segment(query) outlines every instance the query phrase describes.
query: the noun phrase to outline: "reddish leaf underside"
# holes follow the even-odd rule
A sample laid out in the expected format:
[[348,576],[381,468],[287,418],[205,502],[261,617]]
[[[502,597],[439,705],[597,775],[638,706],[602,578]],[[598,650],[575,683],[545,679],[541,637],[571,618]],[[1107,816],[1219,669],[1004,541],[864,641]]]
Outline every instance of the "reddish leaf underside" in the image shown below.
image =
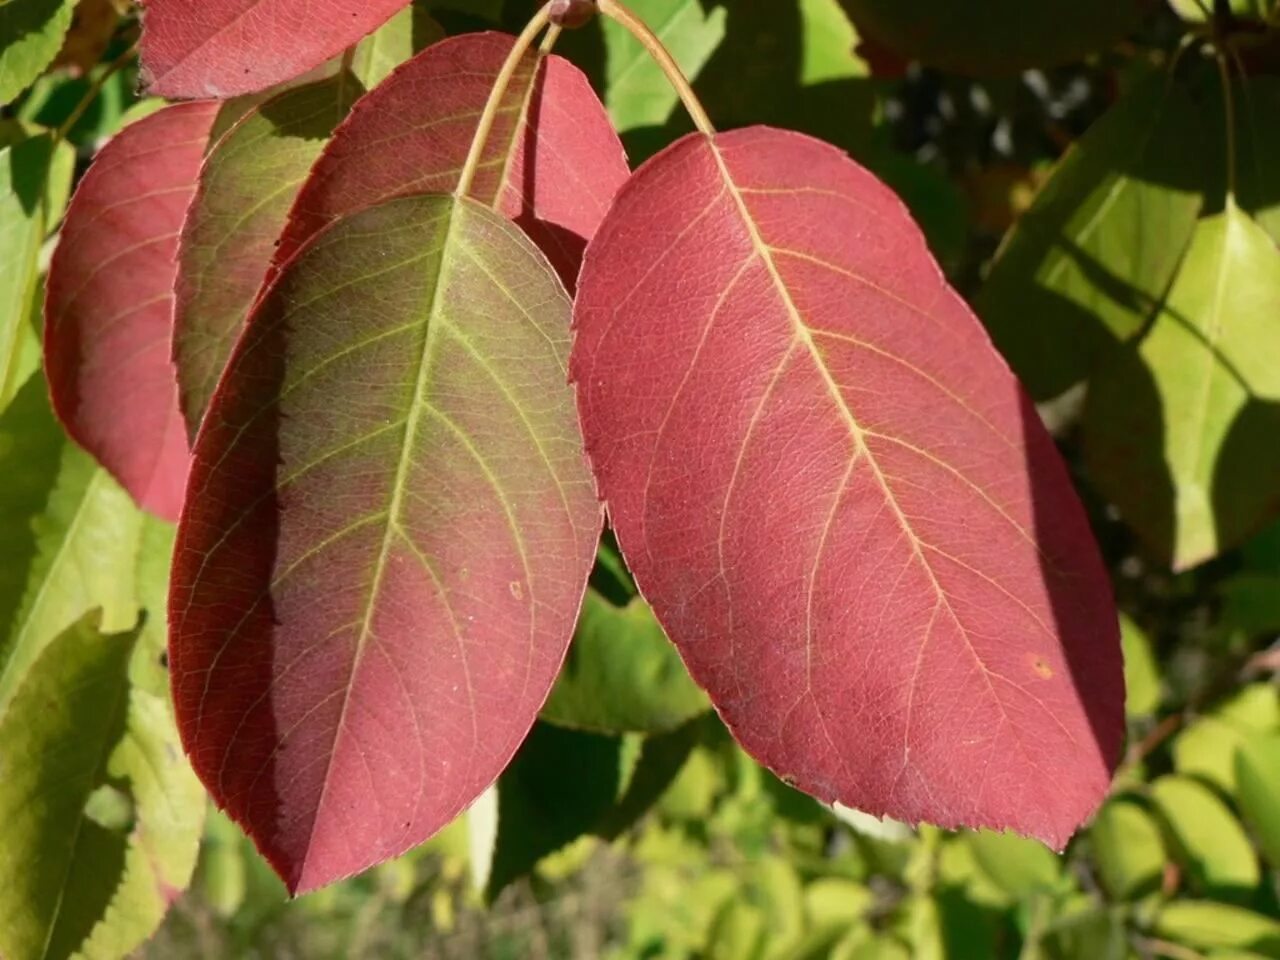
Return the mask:
[[408,4],[407,0],[178,0],[143,0],[143,29],[140,51],[142,82],[150,94],[179,99],[221,99],[260,90],[300,76],[364,37]]
[[563,661],[594,555],[601,520],[566,378],[570,305],[546,261],[514,224],[469,200],[430,196],[394,200],[336,222],[297,254],[255,310],[214,396],[196,445],[189,497],[179,529],[170,599],[172,679],[180,730],[194,766],[214,797],[243,825],[294,892],[311,890],[402,852],[440,829],[495,779],[528,731]]
[[100,150],[75,192],[49,270],[45,308],[45,362],[54,408],[71,437],[93,454],[143,508],[165,519],[176,519],[181,508],[189,458],[170,349],[178,238],[218,104],[202,103],[170,106],[129,126]]
[[1016,829],[1060,848],[1104,796],[1123,733],[1123,685],[1116,613],[1104,568],[1065,469],[1026,397],[969,309],[947,284],[904,208],[890,191],[836,149],[796,134],[757,128],[715,136],[690,135],[643,167],[623,190],[586,254],[575,311],[576,336],[571,367],[587,446],[615,531],[644,595],[740,742],[767,766],[816,797],[903,820]]
[[[455,188],[482,111],[514,40],[505,34],[479,32],[436,43],[397,70],[357,104],[323,152],[297,198],[274,261],[281,265],[310,237],[333,219],[397,196],[418,193],[451,193]],[[583,250],[629,172],[622,147],[604,108],[582,73],[563,58],[528,56],[513,79],[486,147],[470,196],[497,209],[516,220],[545,253],[570,289],[576,278]]]

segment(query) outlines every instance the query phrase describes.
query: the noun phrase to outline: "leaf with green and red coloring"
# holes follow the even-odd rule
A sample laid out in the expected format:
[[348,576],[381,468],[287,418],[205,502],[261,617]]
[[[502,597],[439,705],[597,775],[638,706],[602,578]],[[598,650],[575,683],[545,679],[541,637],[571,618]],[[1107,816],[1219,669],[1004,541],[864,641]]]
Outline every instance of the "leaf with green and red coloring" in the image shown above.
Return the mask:
[[[468,34],[435,44],[395,72],[358,103],[324,150],[297,199],[277,252],[276,265],[284,263],[308,237],[336,218],[399,195],[454,192],[481,113],[514,40],[503,33]],[[576,277],[583,250],[629,173],[623,149],[604,109],[583,74],[563,58],[530,54],[519,68],[505,96],[470,195],[512,217],[543,250],[569,287]]]
[[407,0],[204,0],[143,0],[143,29],[140,52],[142,83],[150,94],[175,99],[222,99],[265,89],[300,76],[359,41],[408,4]]
[[220,382],[196,443],[189,497],[179,528],[170,604],[172,676],[180,730],[195,767],[219,804],[247,829],[294,892],[311,890],[402,852],[443,827],[498,776],[533,723],[563,661],[594,556],[601,519],[566,377],[571,305],[545,258],[512,222],[467,198],[420,196],[393,200],[335,222],[294,257],[256,308]]
[[643,594],[743,747],[778,774],[816,797],[902,820],[1017,829],[1060,848],[1104,796],[1123,736],[1123,684],[1116,612],[1104,568],[1066,471],[1030,403],[969,309],[948,285],[898,198],[837,149],[797,134],[754,128],[715,136],[688,136],[641,168],[621,193],[586,254],[575,310],[576,335],[571,366],[587,448],[620,545]]
[[344,72],[334,77],[287,91],[251,109],[211,149],[200,172],[199,183],[182,230],[175,290],[173,359],[177,369],[180,403],[189,435],[193,438],[233,345],[252,306],[275,251],[275,244],[297,191],[334,128],[364,89],[355,78]]
[[102,149],[75,191],[49,271],[45,304],[45,365],[55,410],[71,437],[97,458],[143,508],[165,519],[176,519],[181,507],[190,454],[177,400],[177,385],[170,355],[173,315],[173,294],[179,233],[192,195],[217,103],[171,105],[128,126]]

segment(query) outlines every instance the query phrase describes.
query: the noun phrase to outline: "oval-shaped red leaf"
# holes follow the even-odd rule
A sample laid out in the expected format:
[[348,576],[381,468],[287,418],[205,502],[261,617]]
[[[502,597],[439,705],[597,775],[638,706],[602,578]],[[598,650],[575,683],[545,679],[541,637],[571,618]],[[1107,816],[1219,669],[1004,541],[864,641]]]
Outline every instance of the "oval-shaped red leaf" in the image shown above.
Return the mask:
[[1016,829],[1060,848],[1106,792],[1123,733],[1123,685],[1116,613],[1104,568],[1065,468],[1027,398],[969,309],[948,285],[899,200],[838,150],[797,134],[755,128],[714,136],[691,135],[645,165],[625,187],[587,252],[575,310],[576,337],[571,367],[589,454],[616,533],[639,586],[737,738],[759,761],[818,798],[909,821]]
[[49,270],[45,307],[45,362],[54,408],[69,434],[101,462],[144,509],[171,521],[180,513],[189,460],[186,432],[178,405],[176,375],[170,356],[173,316],[173,292],[179,236],[218,104],[202,103],[169,106],[128,126],[101,149],[74,194]]
[[151,94],[178,99],[221,99],[261,90],[298,77],[360,40],[408,4],[409,0],[219,0],[143,0],[143,29],[140,51],[142,83]]
[[171,665],[179,727],[195,768],[219,804],[241,823],[294,892],[313,889],[405,851],[445,825],[495,779],[529,730],[564,658],[594,556],[601,514],[585,459],[566,373],[571,305],[545,259],[512,222],[466,198],[420,196],[390,201],[335,222],[294,257],[252,315],[214,395],[196,443],[189,498],[179,527],[170,599]]
[[[418,193],[448,193],[454,190],[494,82],[515,41],[499,33],[479,33],[448,39],[432,46],[401,67],[357,104],[320,156],[296,200],[274,261],[283,264],[308,238],[334,219],[394,197]],[[563,58],[531,53],[516,71],[486,145],[470,195],[512,217],[541,248],[570,288],[577,275],[583,250],[629,172],[622,146],[605,110],[583,73]]]

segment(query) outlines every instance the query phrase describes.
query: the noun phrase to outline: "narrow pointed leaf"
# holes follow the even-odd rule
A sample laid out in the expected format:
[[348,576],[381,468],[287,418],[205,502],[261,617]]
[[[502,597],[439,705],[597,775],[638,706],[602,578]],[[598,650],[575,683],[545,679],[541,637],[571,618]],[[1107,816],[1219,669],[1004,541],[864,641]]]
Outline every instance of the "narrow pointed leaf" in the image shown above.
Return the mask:
[[1156,319],[1139,344],[1118,354],[1094,379],[1085,411],[1085,453],[1090,477],[1158,559],[1178,569],[1187,569],[1243,542],[1280,512],[1280,371],[1280,342],[1272,326],[1280,313],[1280,252],[1270,235],[1232,203],[1224,212],[1200,222],[1175,282]]
[[1159,74],[1145,80],[1116,103],[1063,157],[1027,212],[1007,236],[980,295],[978,310],[1000,349],[1037,399],[1049,399],[1088,376],[1110,345],[1130,339],[1145,326],[1168,289],[1193,232],[1208,164],[1197,146],[1204,142],[1196,103],[1182,86]]
[[256,309],[216,393],[196,447],[190,498],[180,528],[171,598],[171,655],[180,728],[196,769],[221,806],[246,828],[293,891],[311,890],[404,851],[439,830],[495,780],[531,726],[563,660],[594,554],[600,519],[565,377],[570,304],[545,260],[511,222],[469,200],[427,195],[388,202],[338,222],[297,255]]
[[262,283],[293,200],[334,127],[341,121],[364,88],[347,72],[329,79],[289,90],[248,111],[213,147],[200,170],[199,181],[182,229],[175,286],[173,350],[181,407],[188,435],[193,439],[216,383]]
[[188,0],[144,0],[141,66],[143,84],[152,95],[180,99],[222,99],[267,88],[304,74],[358,41],[408,4],[408,0],[322,0],[318,3],[299,4],[294,0],[205,0],[193,8]]
[[186,104],[166,108],[127,127],[102,149],[76,190],[50,267],[45,306],[45,361],[54,408],[69,434],[102,463],[143,508],[165,519],[176,519],[181,506],[189,456],[170,353],[178,236],[190,200],[217,104]]
[[[276,264],[284,263],[307,238],[336,218],[393,197],[416,193],[448,193],[454,191],[482,110],[514,40],[502,34],[470,34],[436,44],[397,71],[358,104],[323,152],[297,200],[277,253]],[[514,77],[486,146],[471,196],[514,218],[547,255],[568,286],[576,278],[583,248],[595,231],[628,171],[620,143],[585,76],[562,58],[529,56]]]
[[899,200],[836,149],[795,134],[758,128],[681,141],[641,169],[623,190],[588,252],[575,311],[574,378],[588,450],[622,550],[643,594],[739,741],[768,768],[816,797],[903,820],[1018,829],[1059,848],[1104,796],[1123,732],[1123,691],[1117,619],[1104,569],[1065,470],[1030,404],[969,310],[947,285]]

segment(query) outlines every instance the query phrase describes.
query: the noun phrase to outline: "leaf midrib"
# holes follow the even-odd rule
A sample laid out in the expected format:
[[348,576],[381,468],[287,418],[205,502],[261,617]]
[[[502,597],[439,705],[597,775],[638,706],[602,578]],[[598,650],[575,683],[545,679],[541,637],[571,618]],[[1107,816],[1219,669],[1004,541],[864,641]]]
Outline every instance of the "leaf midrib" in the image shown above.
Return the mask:
[[[854,440],[856,449],[852,461],[865,459],[886,501],[911,545],[916,559],[932,584],[937,602],[945,609],[960,633],[968,650],[981,672],[992,698],[1007,723],[1008,718],[1003,701],[994,688],[990,671],[970,640],[968,632],[952,607],[921,547],[921,543],[893,494],[866,440],[866,434],[854,417],[821,355],[773,259],[772,249],[762,236],[714,139],[708,137],[707,142],[724,183],[750,236],[753,245],[767,270],[792,323],[796,339],[803,343]],[[904,740],[909,735],[910,719],[909,712],[904,725]],[[910,744],[904,743],[904,768]],[[812,645],[812,636],[806,638],[806,650]],[[838,500],[843,494],[843,485],[836,495]],[[920,652],[929,641],[926,635]],[[838,509],[838,501],[833,508],[833,515]]]

